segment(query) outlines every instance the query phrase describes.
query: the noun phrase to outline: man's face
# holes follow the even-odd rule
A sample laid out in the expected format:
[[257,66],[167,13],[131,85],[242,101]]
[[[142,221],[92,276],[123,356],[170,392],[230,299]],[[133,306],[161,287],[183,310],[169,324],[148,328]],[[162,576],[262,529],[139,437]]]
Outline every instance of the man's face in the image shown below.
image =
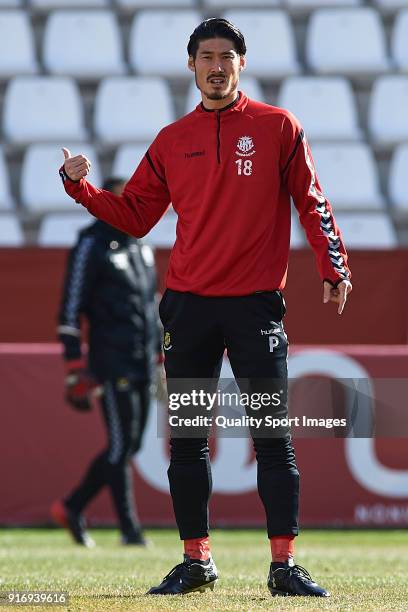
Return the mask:
[[188,65],[190,69],[195,72],[196,85],[201,92],[204,100],[223,100],[235,94],[238,86],[240,72],[245,66],[245,57],[238,54],[235,49],[232,41],[222,38],[214,38],[200,41],[195,60],[191,55],[189,58]]

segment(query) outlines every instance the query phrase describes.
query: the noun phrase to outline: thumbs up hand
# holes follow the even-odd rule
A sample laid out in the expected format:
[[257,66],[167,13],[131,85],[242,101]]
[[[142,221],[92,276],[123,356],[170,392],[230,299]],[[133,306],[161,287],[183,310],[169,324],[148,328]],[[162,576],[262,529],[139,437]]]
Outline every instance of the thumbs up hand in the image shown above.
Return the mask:
[[82,154],[72,157],[71,152],[66,148],[62,148],[64,156],[64,169],[67,176],[73,181],[78,181],[82,178],[86,177],[90,171],[91,165],[90,161]]

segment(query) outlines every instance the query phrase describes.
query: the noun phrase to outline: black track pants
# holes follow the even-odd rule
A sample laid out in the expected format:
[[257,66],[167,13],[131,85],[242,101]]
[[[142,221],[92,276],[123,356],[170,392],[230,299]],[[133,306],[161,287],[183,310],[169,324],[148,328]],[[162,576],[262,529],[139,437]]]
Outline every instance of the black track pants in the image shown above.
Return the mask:
[[142,435],[146,421],[149,404],[149,386],[144,383],[133,383],[122,379],[105,382],[101,404],[108,437],[108,446],[93,460],[80,484],[65,501],[68,507],[77,512],[81,512],[85,507],[99,492],[105,485],[109,486],[116,513],[118,517],[121,530],[124,534],[130,535],[139,529],[139,522],[136,514],[133,496],[129,460],[140,447]]
[[[160,305],[160,314],[164,329],[165,366],[169,393],[174,392],[181,384],[184,391],[198,386],[193,379],[206,379],[203,385],[214,390],[219,376],[223,354],[226,347],[234,375],[242,391],[253,393],[281,392],[280,406],[261,409],[260,416],[287,417],[287,340],[282,323],[285,310],[283,299],[279,292],[262,292],[242,297],[204,297],[192,294],[166,290]],[[175,515],[181,539],[202,537],[208,534],[208,503],[212,486],[207,436],[195,438],[181,438],[174,431],[170,439],[171,457],[168,474]],[[298,534],[298,521],[299,475],[289,432],[279,437],[262,437],[252,431],[258,467],[257,486],[266,513],[268,536]]]

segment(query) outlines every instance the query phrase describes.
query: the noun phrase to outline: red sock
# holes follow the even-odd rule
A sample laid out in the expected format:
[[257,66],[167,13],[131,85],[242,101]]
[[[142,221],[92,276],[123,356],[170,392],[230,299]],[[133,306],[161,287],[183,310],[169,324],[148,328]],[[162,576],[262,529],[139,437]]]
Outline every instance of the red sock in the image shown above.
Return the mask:
[[283,535],[281,536],[275,536],[270,538],[270,542],[273,562],[279,562],[284,563],[288,561],[293,558],[294,554],[294,544],[295,536],[291,535]]
[[188,555],[191,559],[207,560],[211,555],[210,551],[209,538],[208,536],[200,538],[190,539],[184,540],[184,553]]

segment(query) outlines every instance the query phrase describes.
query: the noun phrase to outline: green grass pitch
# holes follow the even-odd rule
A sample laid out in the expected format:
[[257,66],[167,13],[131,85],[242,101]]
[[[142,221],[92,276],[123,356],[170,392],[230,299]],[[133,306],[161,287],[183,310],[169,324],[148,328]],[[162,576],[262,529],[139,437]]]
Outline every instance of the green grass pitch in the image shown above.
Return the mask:
[[[149,530],[147,534],[152,544],[148,549],[119,546],[118,532],[113,530],[90,530],[98,546],[89,551],[73,545],[64,531],[41,529],[1,529],[0,534],[0,592],[11,590],[53,590],[70,592],[69,610],[98,611],[144,611],[177,610],[206,612],[272,610],[288,611],[319,610],[346,612],[408,610],[408,531],[304,531],[297,541],[296,561],[307,568],[315,579],[332,592],[331,599],[297,598],[271,598],[266,586],[266,578],[270,560],[269,545],[262,530],[214,530],[211,536],[213,555],[219,571],[220,579],[213,592],[183,596],[163,597],[143,596],[147,589],[160,581],[173,565],[181,561],[181,545],[175,530]],[[0,606],[0,610],[14,611],[20,607],[24,610],[67,610],[63,607],[25,606]]]

